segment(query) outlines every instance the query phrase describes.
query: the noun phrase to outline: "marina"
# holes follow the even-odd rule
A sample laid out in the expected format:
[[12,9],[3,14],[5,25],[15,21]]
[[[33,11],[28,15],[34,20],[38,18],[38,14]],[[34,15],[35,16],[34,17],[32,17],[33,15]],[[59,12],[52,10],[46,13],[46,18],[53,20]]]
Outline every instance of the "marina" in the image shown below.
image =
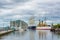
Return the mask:
[[[35,24],[35,21],[33,20],[34,18],[31,19],[29,20],[29,25],[25,22],[21,20],[10,21],[10,26],[7,27],[4,27],[2,29],[0,29],[0,40],[57,40],[57,39],[60,40],[60,32],[59,33],[57,28],[54,28],[54,26],[53,25],[49,25],[45,21],[41,21],[39,20],[39,22],[38,23],[37,26],[33,24]],[[53,30],[53,29],[55,29]],[[52,31],[51,31],[52,30]],[[59,30],[60,31],[60,30]],[[2,36],[1,36],[2,35]]]
[[60,40],[60,0],[0,0],[0,40]]

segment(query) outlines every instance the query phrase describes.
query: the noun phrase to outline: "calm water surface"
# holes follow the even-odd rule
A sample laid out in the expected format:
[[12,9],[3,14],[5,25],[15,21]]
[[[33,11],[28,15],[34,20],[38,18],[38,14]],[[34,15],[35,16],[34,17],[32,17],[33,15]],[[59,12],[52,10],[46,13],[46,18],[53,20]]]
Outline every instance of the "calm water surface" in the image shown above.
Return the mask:
[[60,34],[55,33],[51,32],[48,30],[38,30],[34,31],[32,30],[28,30],[23,32],[17,31],[13,32],[9,34],[2,36],[0,36],[0,40],[60,40]]

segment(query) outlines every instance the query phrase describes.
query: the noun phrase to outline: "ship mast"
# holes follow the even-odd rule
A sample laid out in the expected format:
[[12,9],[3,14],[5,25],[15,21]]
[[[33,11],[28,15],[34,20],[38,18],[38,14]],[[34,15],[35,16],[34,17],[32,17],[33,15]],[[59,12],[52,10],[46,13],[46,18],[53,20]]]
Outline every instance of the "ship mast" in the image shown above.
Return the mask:
[[34,16],[31,16],[29,20],[29,25],[31,26],[35,24]]
[[44,18],[45,22],[46,25],[46,20],[47,20],[45,16],[45,20]]

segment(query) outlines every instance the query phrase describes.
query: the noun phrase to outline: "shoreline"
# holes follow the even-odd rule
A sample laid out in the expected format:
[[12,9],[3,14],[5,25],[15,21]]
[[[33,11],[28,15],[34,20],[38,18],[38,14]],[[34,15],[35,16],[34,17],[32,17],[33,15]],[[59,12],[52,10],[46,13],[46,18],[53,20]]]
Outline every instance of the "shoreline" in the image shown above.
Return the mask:
[[11,32],[13,32],[13,30],[10,30],[6,31],[2,31],[0,32],[0,36],[7,34]]

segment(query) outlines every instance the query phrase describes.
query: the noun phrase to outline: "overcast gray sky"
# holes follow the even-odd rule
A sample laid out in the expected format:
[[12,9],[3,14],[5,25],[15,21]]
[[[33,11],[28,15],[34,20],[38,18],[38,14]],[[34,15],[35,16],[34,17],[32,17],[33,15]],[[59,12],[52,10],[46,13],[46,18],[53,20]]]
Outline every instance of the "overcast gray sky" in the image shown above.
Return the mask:
[[15,20],[19,19],[24,21],[27,22],[28,22],[29,19],[31,15],[35,16],[35,19],[37,23],[39,19],[44,20],[45,16],[47,19],[47,23],[49,23],[49,24],[53,22],[54,23],[60,23],[60,0],[0,0],[0,26],[3,26],[3,24],[6,25],[8,25],[10,20]]

